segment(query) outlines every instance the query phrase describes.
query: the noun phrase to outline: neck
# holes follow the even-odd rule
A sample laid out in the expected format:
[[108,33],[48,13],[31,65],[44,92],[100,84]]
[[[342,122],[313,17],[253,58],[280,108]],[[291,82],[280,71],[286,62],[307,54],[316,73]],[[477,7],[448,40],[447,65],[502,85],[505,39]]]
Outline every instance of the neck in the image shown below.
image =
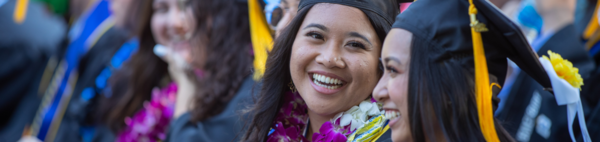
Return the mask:
[[307,138],[313,137],[312,136],[312,134],[318,132],[320,133],[319,130],[322,125],[326,122],[335,117],[335,114],[331,115],[320,115],[314,112],[309,109],[307,114],[310,120],[309,128],[307,129],[311,130],[307,133]]

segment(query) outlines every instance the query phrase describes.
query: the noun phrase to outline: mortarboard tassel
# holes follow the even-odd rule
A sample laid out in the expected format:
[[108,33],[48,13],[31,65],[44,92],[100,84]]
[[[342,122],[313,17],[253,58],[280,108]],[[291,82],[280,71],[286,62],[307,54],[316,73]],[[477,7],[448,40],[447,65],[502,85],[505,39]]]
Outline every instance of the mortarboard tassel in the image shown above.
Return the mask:
[[471,29],[473,45],[475,73],[475,89],[479,121],[480,128],[485,139],[489,142],[499,142],[494,123],[493,111],[492,104],[492,94],[490,85],[489,81],[489,77],[487,63],[483,46],[482,38],[480,32],[485,32],[488,30],[483,23],[479,23],[479,22],[476,18],[477,10],[473,4],[473,0],[469,0],[470,5],[469,8],[469,12],[471,24]]
[[26,16],[29,0],[17,0],[15,5],[15,9],[13,17],[15,23],[20,24],[24,21]]
[[268,52],[272,49],[273,45],[272,46],[273,39],[270,32],[270,29],[266,21],[262,10],[257,0],[248,0],[248,4],[250,24],[251,37],[254,54],[254,69],[253,80],[259,80],[262,76],[265,70],[266,60],[267,60]]

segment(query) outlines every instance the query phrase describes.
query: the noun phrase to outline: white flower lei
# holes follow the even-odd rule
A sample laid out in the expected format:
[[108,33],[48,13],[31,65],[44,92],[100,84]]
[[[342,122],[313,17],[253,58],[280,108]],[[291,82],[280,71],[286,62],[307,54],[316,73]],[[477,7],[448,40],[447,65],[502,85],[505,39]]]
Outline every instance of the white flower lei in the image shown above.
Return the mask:
[[344,112],[341,112],[336,115],[332,121],[333,123],[336,120],[340,119],[340,126],[344,127],[350,125],[351,127],[350,131],[353,131],[364,126],[364,125],[367,121],[369,117],[374,116],[380,115],[382,112],[381,107],[382,106],[375,102],[373,102],[369,99],[362,101],[358,106],[354,106],[348,110]]

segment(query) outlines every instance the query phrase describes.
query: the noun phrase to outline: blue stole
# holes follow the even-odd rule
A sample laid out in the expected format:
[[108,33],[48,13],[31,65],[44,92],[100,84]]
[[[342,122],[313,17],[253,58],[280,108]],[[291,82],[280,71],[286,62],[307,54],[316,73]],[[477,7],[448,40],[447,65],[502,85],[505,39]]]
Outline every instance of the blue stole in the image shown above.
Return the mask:
[[[119,49],[113,56],[110,61],[110,64],[102,70],[100,74],[96,77],[95,82],[93,87],[86,87],[81,93],[81,97],[84,101],[88,101],[93,98],[94,98],[96,94],[103,94],[108,97],[110,97],[111,92],[108,86],[107,82],[113,72],[119,70],[123,63],[128,60],[131,55],[136,52],[139,46],[139,42],[135,37],[122,45]],[[79,132],[84,142],[92,142],[95,132],[95,128],[92,126],[82,126]]]
[[71,33],[71,42],[67,49],[65,55],[52,75],[48,88],[43,93],[43,98],[30,129],[32,135],[43,141],[52,142],[60,125],[63,116],[69,102],[78,77],[77,67],[79,63],[80,58],[88,52],[89,50],[104,33],[114,25],[113,18],[110,16],[108,0],[97,0],[88,12],[81,17],[71,31],[75,31],[75,34]]

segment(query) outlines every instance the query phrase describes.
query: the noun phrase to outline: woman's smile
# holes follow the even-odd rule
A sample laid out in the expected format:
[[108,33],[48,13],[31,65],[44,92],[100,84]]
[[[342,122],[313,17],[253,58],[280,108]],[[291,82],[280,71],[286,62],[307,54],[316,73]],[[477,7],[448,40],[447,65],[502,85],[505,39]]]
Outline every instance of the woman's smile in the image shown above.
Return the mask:
[[308,75],[311,81],[311,85],[317,92],[328,95],[337,93],[338,92],[346,86],[347,86],[347,81],[336,75],[331,73],[324,72],[318,71],[314,71],[316,72],[309,72]]
[[384,114],[385,118],[389,120],[389,126],[396,126],[394,125],[398,122],[402,115],[401,114],[399,110],[395,109],[388,108],[384,108]]

